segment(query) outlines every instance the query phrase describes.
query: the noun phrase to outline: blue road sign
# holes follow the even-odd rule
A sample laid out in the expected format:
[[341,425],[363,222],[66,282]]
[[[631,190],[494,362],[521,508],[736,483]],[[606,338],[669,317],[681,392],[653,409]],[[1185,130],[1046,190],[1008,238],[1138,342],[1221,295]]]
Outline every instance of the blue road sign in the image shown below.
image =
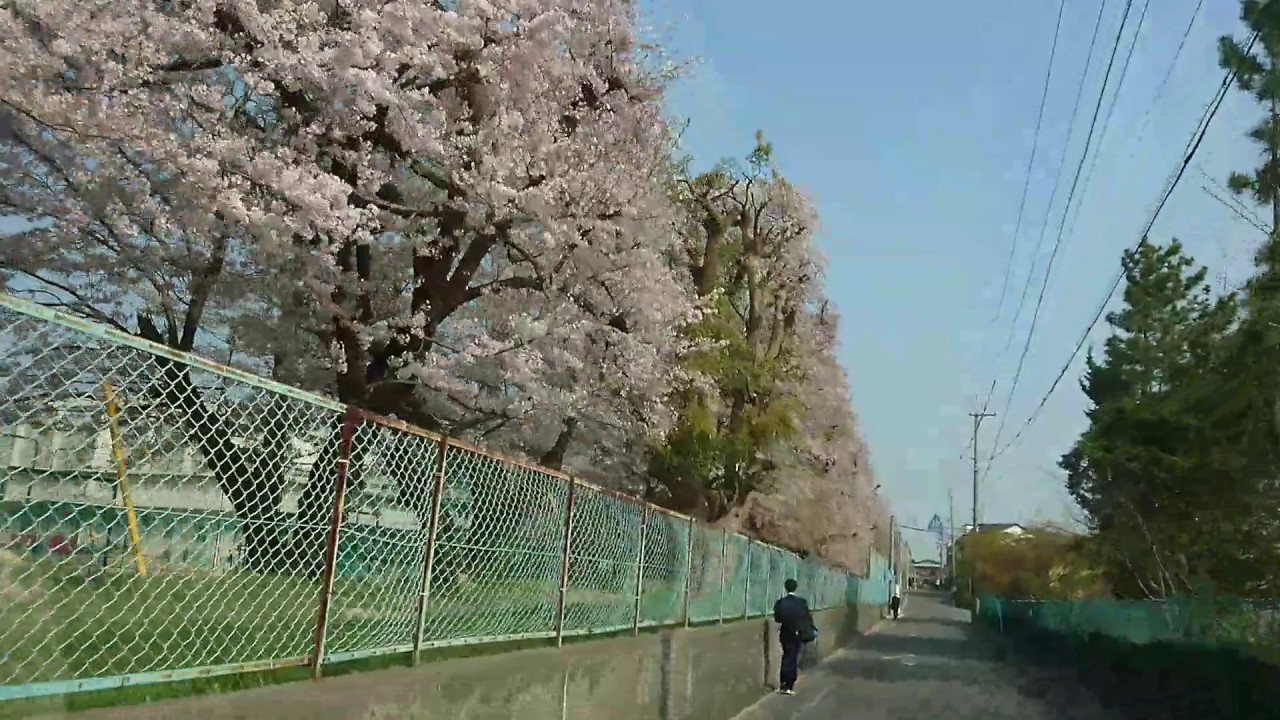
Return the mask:
[[939,516],[935,514],[932,518],[927,527],[927,531],[935,534],[941,536],[944,534],[944,528],[941,520]]

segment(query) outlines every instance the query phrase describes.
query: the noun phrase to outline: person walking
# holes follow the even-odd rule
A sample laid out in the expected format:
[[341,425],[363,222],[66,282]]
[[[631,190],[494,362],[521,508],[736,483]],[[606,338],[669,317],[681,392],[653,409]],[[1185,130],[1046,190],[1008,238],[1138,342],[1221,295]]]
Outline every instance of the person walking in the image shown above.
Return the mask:
[[785,695],[794,695],[794,689],[798,676],[799,657],[804,644],[814,641],[818,634],[807,601],[795,594],[799,584],[793,579],[787,579],[784,584],[786,595],[775,602],[773,615],[775,620],[779,625],[779,639],[782,651],[778,692]]
[[895,581],[892,588],[892,594],[890,600],[890,609],[894,620],[899,619],[901,604],[901,588],[899,583]]

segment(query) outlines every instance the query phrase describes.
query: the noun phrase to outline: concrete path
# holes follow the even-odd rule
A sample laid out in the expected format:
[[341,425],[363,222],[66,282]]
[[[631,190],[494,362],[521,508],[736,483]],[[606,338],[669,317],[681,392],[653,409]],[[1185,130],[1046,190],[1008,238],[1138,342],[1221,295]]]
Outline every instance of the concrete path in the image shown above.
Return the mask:
[[801,676],[795,696],[770,695],[739,715],[737,720],[957,720],[999,720],[1118,720],[1118,716],[1106,710],[1064,670],[1012,663],[999,644],[971,628],[967,612],[947,605],[941,595],[921,593],[910,595],[904,615],[897,621],[887,621],[851,648],[838,652],[818,667]]

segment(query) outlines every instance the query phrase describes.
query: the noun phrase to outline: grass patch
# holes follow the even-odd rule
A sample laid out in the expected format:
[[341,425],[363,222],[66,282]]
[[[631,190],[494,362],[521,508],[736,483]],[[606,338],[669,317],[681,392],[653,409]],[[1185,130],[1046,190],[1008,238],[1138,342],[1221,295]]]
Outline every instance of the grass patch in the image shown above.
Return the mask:
[[[320,582],[300,577],[236,572],[158,572],[144,579],[135,575],[125,559],[112,568],[86,567],[82,558],[29,557],[0,552],[0,685],[20,685],[305,657],[311,653]],[[435,590],[425,628],[425,641],[472,640],[462,645],[425,649],[422,660],[436,661],[547,645],[546,639],[486,643],[482,638],[552,631],[558,595],[554,580],[522,579],[516,581],[459,583]],[[412,644],[416,628],[420,580],[412,573],[387,573],[375,578],[338,578],[335,583],[327,642],[327,652],[369,651]],[[51,709],[76,710],[248,689],[308,678],[308,667],[286,667],[0,703],[0,718],[21,717]],[[629,632],[636,611],[633,590],[571,589],[566,598],[566,630],[590,632],[565,638],[569,643]],[[683,619],[682,590],[657,585],[640,599],[642,622],[670,625]],[[407,664],[410,654],[402,652],[325,665],[326,676]]]

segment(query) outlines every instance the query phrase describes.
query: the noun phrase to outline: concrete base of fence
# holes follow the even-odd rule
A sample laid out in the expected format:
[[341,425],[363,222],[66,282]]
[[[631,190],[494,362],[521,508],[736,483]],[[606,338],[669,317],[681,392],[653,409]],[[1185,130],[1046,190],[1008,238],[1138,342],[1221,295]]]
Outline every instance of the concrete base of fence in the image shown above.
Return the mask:
[[984,631],[999,636],[1008,652],[1027,661],[1072,667],[1086,686],[1095,691],[1104,703],[1125,715],[1149,720],[1179,720],[1183,718],[1225,718],[1259,720],[1280,718],[1280,706],[1275,701],[1276,688],[1280,686],[1280,665],[1246,654],[1245,650],[1228,647],[1212,647],[1190,642],[1155,642],[1140,644],[1105,635],[1072,636],[1020,625],[1006,619],[1003,633],[989,623]]
[[[730,718],[754,702],[776,682],[778,647],[771,621],[755,620],[572,643],[560,648],[528,650],[356,674],[232,693],[69,714],[44,714],[36,717],[82,720],[231,720],[250,717],[277,720],[409,720],[449,717],[536,720],[607,718],[611,720],[714,720]],[[874,605],[815,613],[820,633],[819,654],[824,656],[848,644],[880,620],[880,609]]]

